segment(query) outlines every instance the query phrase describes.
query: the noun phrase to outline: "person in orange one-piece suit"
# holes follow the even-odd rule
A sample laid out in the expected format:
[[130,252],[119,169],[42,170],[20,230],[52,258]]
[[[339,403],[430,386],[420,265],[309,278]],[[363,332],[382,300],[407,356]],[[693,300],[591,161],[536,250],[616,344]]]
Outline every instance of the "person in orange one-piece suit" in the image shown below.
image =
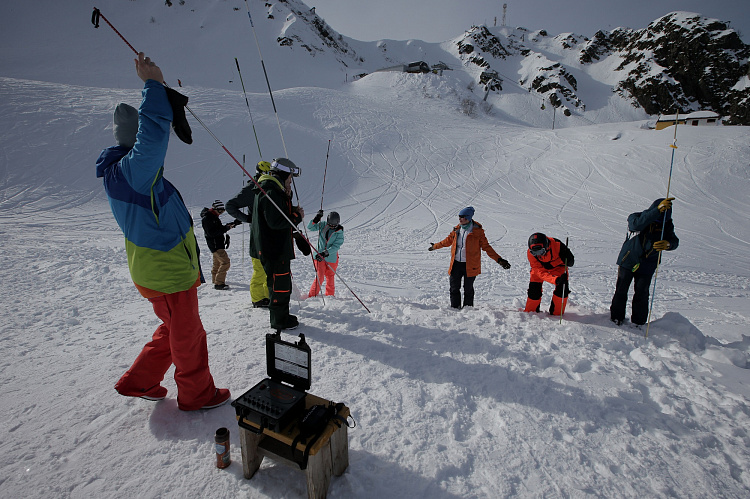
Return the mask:
[[539,312],[543,290],[543,283],[547,282],[555,285],[552,300],[549,311],[551,315],[563,315],[569,293],[568,273],[567,268],[574,266],[574,256],[565,244],[556,239],[548,237],[542,233],[534,233],[529,237],[527,255],[531,268],[527,302],[524,312]]

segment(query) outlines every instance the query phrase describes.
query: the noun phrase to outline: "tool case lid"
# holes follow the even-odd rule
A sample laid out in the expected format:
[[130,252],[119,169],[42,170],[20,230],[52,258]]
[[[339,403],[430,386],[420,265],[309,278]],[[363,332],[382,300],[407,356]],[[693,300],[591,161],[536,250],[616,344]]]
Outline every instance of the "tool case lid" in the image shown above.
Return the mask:
[[299,334],[299,341],[293,343],[282,340],[280,331],[273,333],[266,334],[266,351],[267,373],[270,378],[276,381],[286,383],[301,391],[309,391],[311,384],[311,349],[306,343],[304,334]]

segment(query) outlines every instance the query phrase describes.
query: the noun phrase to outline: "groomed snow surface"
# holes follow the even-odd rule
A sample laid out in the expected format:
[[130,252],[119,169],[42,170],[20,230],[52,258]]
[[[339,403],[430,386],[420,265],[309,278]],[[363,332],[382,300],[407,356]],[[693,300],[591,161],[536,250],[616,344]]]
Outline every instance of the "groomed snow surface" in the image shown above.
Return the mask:
[[[304,333],[313,353],[312,394],[348,404],[358,425],[349,432],[349,469],[330,484],[329,498],[659,497],[748,497],[750,490],[750,379],[748,375],[750,300],[750,131],[745,127],[679,127],[673,151],[674,129],[649,130],[643,121],[551,128],[520,126],[511,115],[523,112],[523,102],[463,114],[466,86],[436,75],[377,74],[334,88],[291,87],[274,92],[285,143],[266,93],[247,94],[265,159],[288,155],[302,168],[295,196],[311,218],[320,207],[327,146],[331,144],[322,209],[339,211],[346,231],[335,296],[292,301],[302,326],[284,339]],[[163,381],[170,394],[159,403],[119,396],[112,388],[159,324],[148,302],[138,294],[129,277],[123,239],[93,168],[100,150],[112,144],[111,113],[118,101],[138,105],[140,97],[130,55],[101,63],[126,89],[0,77],[0,250],[2,330],[0,336],[0,496],[37,498],[146,497],[305,497],[304,475],[267,459],[252,481],[243,478],[235,411],[229,404],[210,411],[179,412],[172,370]],[[250,307],[246,226],[231,230],[229,292],[199,287],[200,313],[207,332],[211,369],[216,383],[238,397],[265,376],[265,334],[270,332],[267,311]],[[626,217],[666,194],[674,152],[671,185],[679,249],[666,253],[658,274],[650,330],[610,323],[608,311],[616,275],[615,259],[626,233]],[[191,116],[194,144],[188,147],[172,136],[164,175],[179,188],[196,221],[204,273],[212,264],[197,217],[202,206],[234,196],[243,182],[241,171]],[[474,308],[451,310],[448,298],[449,250],[426,251],[449,234],[462,207],[473,205],[493,247],[513,265],[507,272],[485,255]],[[564,319],[522,312],[528,283],[527,237],[537,230],[569,242],[577,263],[570,269],[572,294]],[[193,110],[249,169],[259,158],[242,92],[185,86]],[[233,463],[225,471],[215,468],[214,431],[230,427]],[[300,256],[292,265],[296,286],[305,294],[314,278],[311,261]],[[597,116],[623,116],[623,102],[602,96]],[[543,311],[553,290],[546,284]],[[344,280],[371,312],[344,286]]]
[[[339,279],[335,297],[292,303],[313,352],[313,394],[348,404],[359,426],[350,431],[350,467],[331,484],[330,497],[617,497],[744,497],[750,488],[748,417],[748,297],[750,284],[747,128],[680,127],[671,190],[680,249],[666,255],[660,271],[649,339],[642,328],[614,326],[607,317],[616,271],[614,260],[625,235],[625,218],[666,193],[673,129],[656,132],[634,122],[555,130],[511,127],[490,118],[469,118],[429,99],[418,100],[405,84],[387,97],[363,86],[350,90],[299,89],[279,92],[278,107],[297,112],[284,122],[287,143],[304,172],[295,182],[308,215],[319,208],[327,139],[332,139],[323,209],[340,211],[347,232],[338,273],[372,311],[367,313]],[[169,398],[157,403],[119,397],[112,388],[158,325],[147,300],[140,297],[129,279],[122,238],[92,167],[99,150],[111,143],[110,111],[119,99],[138,103],[138,93],[1,79],[2,121],[4,167],[1,211],[3,329],[1,351],[3,436],[0,487],[6,497],[304,497],[304,475],[267,460],[252,481],[243,479],[234,409],[228,405],[208,412],[179,412],[171,371],[165,380]],[[267,311],[250,307],[246,231],[233,229],[228,293],[201,286],[199,296],[214,378],[237,397],[265,376],[264,338],[269,331]],[[474,205],[494,248],[514,265],[506,272],[485,256],[474,308],[455,311],[448,307],[448,250],[427,253],[428,244],[448,236],[460,207]],[[164,174],[182,190],[194,216],[215,198],[226,199],[238,191],[242,173],[196,124],[192,147],[172,139]],[[564,320],[522,312],[528,278],[524,241],[535,230],[569,240],[577,262],[571,270],[572,299]],[[252,146],[244,127],[240,93],[193,91],[194,109],[231,140],[243,138],[251,156]],[[233,464],[221,472],[214,467],[213,432],[230,426]],[[305,292],[313,276],[309,259],[292,262],[296,285]],[[199,232],[204,270],[211,265]]]

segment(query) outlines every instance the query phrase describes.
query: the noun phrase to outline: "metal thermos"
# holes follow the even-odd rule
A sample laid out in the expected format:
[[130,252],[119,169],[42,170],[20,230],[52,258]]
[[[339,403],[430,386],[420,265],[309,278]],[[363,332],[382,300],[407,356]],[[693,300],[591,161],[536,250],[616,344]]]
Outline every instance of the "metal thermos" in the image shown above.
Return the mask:
[[228,467],[231,463],[230,450],[230,433],[228,429],[224,427],[217,429],[215,436],[216,466],[221,469]]

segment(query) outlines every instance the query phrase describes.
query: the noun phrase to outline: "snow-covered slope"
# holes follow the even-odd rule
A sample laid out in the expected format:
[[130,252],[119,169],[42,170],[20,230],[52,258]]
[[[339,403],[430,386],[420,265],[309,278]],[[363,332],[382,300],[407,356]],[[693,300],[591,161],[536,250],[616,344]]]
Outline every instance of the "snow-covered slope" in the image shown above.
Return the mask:
[[[287,153],[303,170],[296,182],[300,203],[310,214],[319,208],[328,140],[331,144],[323,208],[340,212],[346,231],[335,297],[294,302],[292,308],[313,351],[313,394],[347,403],[359,425],[350,432],[350,467],[332,482],[328,497],[746,497],[750,489],[750,387],[748,375],[750,300],[749,130],[745,127],[679,127],[670,190],[680,248],[667,254],[659,271],[649,339],[640,328],[614,326],[607,317],[616,272],[614,260],[625,235],[627,216],[667,193],[674,129],[647,130],[644,120],[556,129],[528,127],[530,109],[519,91],[513,112],[466,107],[473,94],[459,78],[379,72],[342,86],[290,86],[274,91]],[[0,337],[1,495],[9,497],[305,497],[304,475],[267,460],[252,481],[243,479],[234,410],[229,406],[196,414],[178,411],[171,371],[164,382],[170,393],[162,403],[122,398],[111,388],[158,325],[148,302],[140,297],[129,279],[122,235],[113,219],[93,167],[99,151],[112,143],[111,112],[117,102],[139,103],[139,85],[126,49],[119,58],[111,55],[98,83],[56,79],[34,63],[0,74],[0,240],[2,333]],[[240,226],[231,232],[229,293],[201,286],[199,296],[213,376],[237,397],[265,376],[266,311],[250,308],[246,234]],[[164,173],[180,190],[194,215],[216,198],[225,200],[241,188],[241,171],[191,117],[194,145],[171,141]],[[448,308],[448,251],[426,252],[428,245],[448,235],[461,208],[473,205],[493,247],[513,265],[507,272],[485,257],[475,307],[457,312]],[[529,278],[524,243],[534,230],[569,240],[577,262],[571,270],[571,303],[563,321],[521,311]],[[235,155],[253,165],[259,158],[241,89],[231,86],[185,83],[191,107]],[[268,95],[260,88],[247,94],[265,159],[282,155],[284,148]],[[213,432],[221,426],[230,427],[233,463],[226,471],[214,468]],[[301,258],[292,263],[296,286],[304,292],[314,278],[311,262]],[[289,64],[268,71],[272,83],[297,77]],[[152,8],[141,2],[111,2],[110,9]],[[199,57],[219,58],[223,45],[208,45]],[[171,82],[180,74],[167,63],[164,74]],[[204,269],[211,261],[199,232]],[[150,22],[132,38],[147,41]],[[258,60],[244,65],[245,74],[259,71]],[[48,54],[49,72],[63,68]],[[344,282],[360,297],[370,313],[352,296]],[[72,20],[69,10],[59,10],[58,18]],[[206,2],[218,10],[231,2]]]

